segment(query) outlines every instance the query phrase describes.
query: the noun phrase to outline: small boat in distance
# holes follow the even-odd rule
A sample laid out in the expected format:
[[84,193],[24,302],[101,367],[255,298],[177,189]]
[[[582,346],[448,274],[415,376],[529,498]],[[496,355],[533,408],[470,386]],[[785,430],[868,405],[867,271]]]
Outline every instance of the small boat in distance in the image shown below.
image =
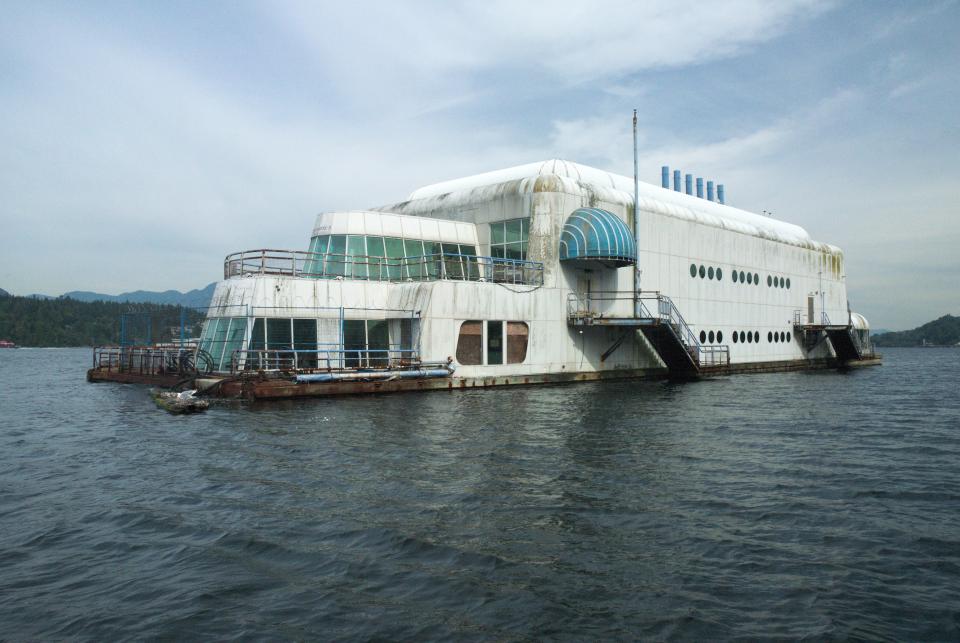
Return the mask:
[[0,348],[12,348],[10,349],[20,348],[14,342],[7,340],[0,340]]

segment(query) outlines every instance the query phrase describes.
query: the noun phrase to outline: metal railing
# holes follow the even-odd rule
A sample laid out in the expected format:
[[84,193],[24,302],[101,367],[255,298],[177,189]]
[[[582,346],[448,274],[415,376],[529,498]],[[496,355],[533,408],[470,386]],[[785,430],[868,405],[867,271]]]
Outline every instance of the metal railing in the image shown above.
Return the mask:
[[[639,321],[644,320],[667,325],[671,328],[678,339],[699,366],[729,365],[729,345],[706,345],[702,344],[673,301],[664,294],[654,291],[637,295],[630,291],[597,291],[586,293],[569,293],[567,301],[567,318],[580,320],[604,318],[631,318]],[[632,310],[636,299],[638,311]]]
[[186,375],[211,372],[214,364],[208,353],[196,348],[184,348],[165,346],[98,346],[93,349],[93,369],[98,370],[143,375]]
[[261,249],[228,254],[224,262],[224,278],[228,279],[250,275],[275,275],[324,279],[353,279],[379,281],[419,281],[452,280],[532,285],[543,285],[543,263],[533,261],[452,253],[438,253],[412,257],[396,258],[283,250]]
[[419,368],[422,366],[418,351],[414,349],[356,349],[322,348],[312,349],[240,349],[234,350],[230,360],[230,373],[234,374],[245,371],[334,371],[360,369],[384,369],[399,370]]

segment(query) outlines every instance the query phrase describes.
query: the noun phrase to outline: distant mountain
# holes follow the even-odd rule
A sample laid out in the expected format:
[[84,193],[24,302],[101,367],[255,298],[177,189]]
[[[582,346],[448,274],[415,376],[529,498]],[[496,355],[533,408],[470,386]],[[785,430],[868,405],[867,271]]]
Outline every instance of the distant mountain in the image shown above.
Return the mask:
[[872,337],[873,343],[878,346],[919,346],[925,343],[929,345],[955,345],[960,343],[960,317],[949,315],[944,316],[912,330],[879,334]]
[[0,289],[0,297],[7,297],[12,296],[8,292],[1,288]]
[[209,307],[216,284],[212,283],[202,289],[197,289],[184,293],[174,290],[169,290],[161,292],[139,290],[131,292],[127,292],[116,295],[109,295],[86,291],[73,291],[65,293],[61,297],[85,302],[100,301],[111,302],[148,303],[168,305],[179,305],[195,308],[204,308]]

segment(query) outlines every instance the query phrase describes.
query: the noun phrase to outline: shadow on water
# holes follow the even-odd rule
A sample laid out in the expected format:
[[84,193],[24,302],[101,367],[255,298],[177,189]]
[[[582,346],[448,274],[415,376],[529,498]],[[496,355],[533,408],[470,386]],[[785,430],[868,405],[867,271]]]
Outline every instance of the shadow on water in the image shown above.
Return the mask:
[[956,359],[936,351],[890,350],[881,368],[729,377],[692,383],[620,382],[283,401],[269,404],[218,404],[202,415],[175,418],[157,410],[138,386],[90,385],[82,380],[87,350],[0,356],[5,422],[0,443],[0,638],[244,637],[295,638],[798,638],[947,639],[960,635],[960,480]]

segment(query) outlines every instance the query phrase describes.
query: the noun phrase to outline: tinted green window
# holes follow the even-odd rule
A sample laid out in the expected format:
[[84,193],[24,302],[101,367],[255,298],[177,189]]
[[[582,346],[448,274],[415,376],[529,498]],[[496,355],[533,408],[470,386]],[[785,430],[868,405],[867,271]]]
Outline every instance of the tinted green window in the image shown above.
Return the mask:
[[230,369],[234,358],[234,351],[241,349],[246,333],[246,318],[232,318],[227,335],[221,362],[221,369]]
[[[323,269],[323,257],[319,256],[311,256],[306,260],[303,271],[306,275],[313,276],[321,276]],[[326,251],[329,239],[328,235],[323,235],[312,238],[310,246],[309,252],[316,255],[323,255]]]
[[505,222],[505,240],[507,243],[516,242],[521,242],[523,239],[523,219],[516,219]]
[[291,319],[269,318],[266,321],[267,350],[277,350],[290,349],[292,345],[291,328]]
[[432,279],[437,277],[441,274],[442,250],[442,245],[438,242],[424,241],[423,244],[426,257],[426,267],[427,273]]
[[250,342],[249,346],[250,350],[262,350],[264,347],[265,338],[264,331],[264,318],[256,318],[252,329]]
[[498,222],[491,224],[491,256],[522,260],[527,258],[527,250],[529,222],[526,218]]
[[505,243],[505,226],[504,222],[491,223],[491,245],[500,244]]
[[458,244],[442,244],[441,249],[444,256],[443,260],[445,267],[445,276],[449,279],[463,279],[463,271],[460,258],[459,256],[460,252]]
[[[317,351],[317,323],[316,319],[293,319],[293,346],[296,351]],[[298,366],[302,368],[315,368],[317,364],[317,357],[315,352],[311,353],[297,353],[297,360]]]
[[369,258],[368,272],[371,279],[380,280],[386,280],[388,277],[386,263],[379,258],[385,257],[385,252],[384,239],[381,237],[369,236],[367,239],[367,254]]
[[343,329],[344,341],[343,348],[345,352],[345,365],[348,367],[359,367],[365,358],[366,340],[366,324],[365,320],[344,320],[343,325]]
[[479,278],[479,267],[476,258],[476,248],[472,245],[460,244],[460,251],[463,256],[464,254],[463,261],[468,274],[468,278],[474,280]]
[[404,244],[402,239],[396,238],[385,238],[385,254],[390,260],[388,266],[388,277],[393,280],[404,278],[408,275],[401,275],[401,267],[403,266],[404,250]]
[[352,277],[356,279],[366,279],[368,275],[366,260],[366,248],[365,237],[361,236],[348,236],[347,241],[347,253],[349,257],[345,276]]
[[209,351],[213,359],[214,366],[218,368],[222,357],[228,330],[231,320],[226,318],[220,319],[212,339],[211,347]]
[[389,329],[387,320],[367,320],[367,347],[370,352],[368,354],[368,366],[375,367],[386,367],[388,364],[389,352]]
[[330,276],[343,276],[345,272],[346,246],[346,235],[332,235],[330,238],[325,264],[325,275]]
[[409,277],[415,279],[421,278],[425,276],[425,269],[422,258],[424,254],[423,242],[419,240],[408,240],[403,241],[405,251],[407,274],[402,276],[405,278]]

